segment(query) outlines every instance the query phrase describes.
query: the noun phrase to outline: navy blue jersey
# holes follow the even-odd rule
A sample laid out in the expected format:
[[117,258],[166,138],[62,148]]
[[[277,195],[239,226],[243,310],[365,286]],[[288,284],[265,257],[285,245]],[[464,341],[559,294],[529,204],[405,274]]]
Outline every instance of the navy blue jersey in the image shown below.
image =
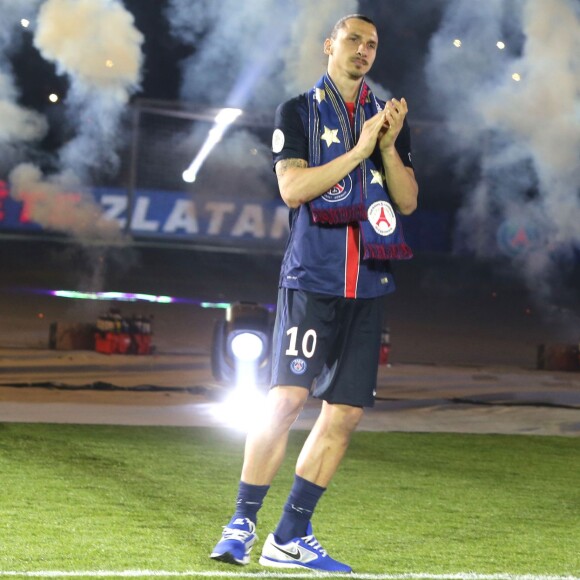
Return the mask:
[[[362,260],[362,246],[358,224],[324,225],[313,223],[308,203],[297,208],[290,210],[290,233],[281,269],[279,286],[283,287],[349,298],[373,298],[392,292],[395,286],[389,261],[380,260]],[[302,159],[308,163],[308,107],[306,93],[281,104],[276,111],[273,147],[277,152],[273,154],[274,167],[279,160]],[[409,127],[406,120],[395,144],[402,161],[407,167],[412,167]]]

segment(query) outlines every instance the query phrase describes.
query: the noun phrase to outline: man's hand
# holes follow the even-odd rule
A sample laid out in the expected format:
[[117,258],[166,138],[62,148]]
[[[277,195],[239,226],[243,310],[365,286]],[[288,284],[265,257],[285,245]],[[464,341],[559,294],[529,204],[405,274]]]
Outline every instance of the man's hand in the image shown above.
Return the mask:
[[385,121],[379,132],[378,138],[380,150],[385,151],[394,146],[396,139],[402,128],[408,109],[407,103],[405,99],[398,100],[393,98],[387,102],[384,111],[383,110]]
[[358,154],[361,161],[370,157],[375,149],[378,140],[387,120],[386,114],[386,110],[384,110],[379,112],[369,119],[365,121],[361,133],[354,149]]

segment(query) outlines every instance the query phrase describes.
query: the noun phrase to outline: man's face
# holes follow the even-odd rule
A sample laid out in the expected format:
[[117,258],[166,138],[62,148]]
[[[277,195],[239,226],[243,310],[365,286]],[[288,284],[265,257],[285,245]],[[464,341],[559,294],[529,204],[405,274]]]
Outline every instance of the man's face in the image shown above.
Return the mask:
[[343,27],[338,30],[336,38],[326,40],[324,47],[325,53],[329,55],[329,72],[332,76],[342,73],[353,79],[362,78],[370,69],[375,60],[378,41],[378,37],[376,29],[373,25],[362,20],[351,18],[345,22]]

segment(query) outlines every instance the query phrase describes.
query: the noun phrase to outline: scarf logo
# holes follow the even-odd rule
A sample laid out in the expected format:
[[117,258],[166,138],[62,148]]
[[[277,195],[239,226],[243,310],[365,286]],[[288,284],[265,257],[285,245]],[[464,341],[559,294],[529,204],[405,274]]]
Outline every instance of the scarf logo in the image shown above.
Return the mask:
[[373,203],[368,210],[368,220],[377,234],[384,236],[388,236],[394,232],[396,225],[396,217],[392,206],[388,202],[380,200]]
[[342,201],[347,198],[350,194],[352,190],[352,179],[349,174],[347,176],[329,190],[329,191],[322,195],[322,198],[326,201],[332,203],[336,203]]

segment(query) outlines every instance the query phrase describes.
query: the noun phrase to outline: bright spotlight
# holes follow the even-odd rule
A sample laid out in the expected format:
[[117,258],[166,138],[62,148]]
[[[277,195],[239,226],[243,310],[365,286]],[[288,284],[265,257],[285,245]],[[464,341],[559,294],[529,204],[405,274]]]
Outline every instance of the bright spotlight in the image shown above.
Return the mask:
[[59,98],[58,94],[52,93],[48,96],[49,101],[53,103],[54,103],[58,102]]
[[504,42],[500,41],[499,40],[496,44],[497,48],[501,50],[505,49],[506,46]]
[[521,81],[521,78],[520,74],[516,73],[512,74],[512,79],[517,82]]
[[212,371],[215,379],[221,382],[232,384],[252,382],[262,384],[268,383],[270,376],[270,359],[272,328],[272,323],[269,310],[260,304],[240,302],[232,304],[227,308],[225,318],[216,322],[213,336],[211,356]]
[[236,120],[242,113],[242,109],[232,108],[224,108],[217,114],[215,118],[215,122],[216,126],[222,126],[225,128]]
[[231,347],[234,357],[240,360],[249,362],[257,360],[261,355],[264,349],[264,344],[262,338],[255,334],[250,332],[242,332],[234,336],[231,341]]
[[453,41],[453,45],[458,48],[460,48],[462,45],[462,43],[460,39],[456,39]]
[[191,183],[195,182],[196,178],[196,174],[195,172],[190,170],[191,169],[188,169],[183,172],[182,177],[183,181],[188,182],[186,183]]
[[223,135],[227,129],[243,112],[241,109],[233,108],[224,108],[215,116],[214,125],[210,130],[206,139],[202,147],[188,168],[183,172],[182,176],[183,180],[189,183],[193,183],[196,179],[199,170],[215,146],[220,142]]
[[20,22],[22,27],[24,28],[28,28],[30,24],[30,22],[28,19],[24,18],[22,18]]

